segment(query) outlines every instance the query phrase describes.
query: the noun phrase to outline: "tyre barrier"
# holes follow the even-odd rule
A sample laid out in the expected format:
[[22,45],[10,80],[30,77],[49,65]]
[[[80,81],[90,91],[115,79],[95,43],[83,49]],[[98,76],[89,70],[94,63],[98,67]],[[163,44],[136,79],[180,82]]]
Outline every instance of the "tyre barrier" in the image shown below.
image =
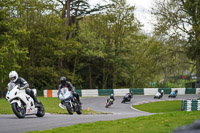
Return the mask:
[[200,109],[200,100],[193,99],[195,100],[183,100],[182,103],[182,110],[187,111],[199,111]]
[[[164,94],[171,94],[169,93],[175,90],[178,90],[178,95],[193,94],[200,94],[200,88],[125,88],[123,89],[76,89],[76,93],[77,93],[81,96],[107,96],[111,94],[114,94],[116,96],[124,96],[126,93],[131,92],[135,95],[155,95],[157,91],[158,92],[161,92],[162,89],[164,92]],[[58,90],[44,90],[44,97],[57,97],[57,94]]]

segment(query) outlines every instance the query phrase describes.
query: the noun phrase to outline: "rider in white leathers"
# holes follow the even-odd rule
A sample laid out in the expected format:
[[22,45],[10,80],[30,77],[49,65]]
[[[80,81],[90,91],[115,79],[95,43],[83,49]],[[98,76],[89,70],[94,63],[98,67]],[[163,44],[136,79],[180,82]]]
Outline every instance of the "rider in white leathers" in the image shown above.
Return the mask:
[[28,89],[29,85],[28,82],[22,78],[20,77],[18,77],[18,75],[16,71],[11,71],[9,74],[10,83],[9,81],[8,85],[11,83],[16,83],[14,84],[19,85],[20,89],[20,90],[25,89],[26,94],[30,95],[33,99],[35,103],[36,107],[40,102],[35,96],[33,90],[32,91],[29,87]]

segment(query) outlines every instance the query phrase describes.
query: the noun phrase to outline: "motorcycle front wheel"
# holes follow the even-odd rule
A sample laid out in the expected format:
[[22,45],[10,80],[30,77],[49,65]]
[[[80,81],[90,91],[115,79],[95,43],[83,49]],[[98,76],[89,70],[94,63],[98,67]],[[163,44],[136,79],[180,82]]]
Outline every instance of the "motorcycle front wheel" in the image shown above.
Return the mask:
[[76,113],[80,115],[81,113],[82,115],[82,110],[81,105],[77,105],[78,107],[78,111]]
[[12,108],[12,109],[15,115],[19,118],[24,118],[26,113],[26,108],[22,107],[19,107],[17,103],[13,103],[11,104]]
[[66,104],[66,108],[69,114],[72,115],[73,114],[73,110],[69,102],[67,103]]

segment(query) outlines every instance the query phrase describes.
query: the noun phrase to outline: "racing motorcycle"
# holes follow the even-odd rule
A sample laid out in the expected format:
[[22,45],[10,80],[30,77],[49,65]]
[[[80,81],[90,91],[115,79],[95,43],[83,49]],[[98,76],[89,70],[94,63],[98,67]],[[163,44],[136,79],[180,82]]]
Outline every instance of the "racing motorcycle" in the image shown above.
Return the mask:
[[162,89],[161,92],[157,92],[154,97],[154,99],[159,99],[163,97],[164,91]]
[[112,105],[114,100],[112,98],[108,98],[106,101],[106,103],[105,107],[107,108]]
[[122,102],[120,103],[130,102],[133,96],[133,93],[127,93],[123,98]]
[[17,85],[13,83],[9,83],[8,86],[8,90],[6,96],[6,98],[11,105],[13,111],[15,115],[19,118],[23,118],[27,115],[36,115],[38,117],[43,117],[45,114],[45,110],[42,103],[40,102],[36,108],[34,101],[30,96],[26,94],[24,89],[22,90],[21,91],[19,85]]
[[73,96],[72,92],[67,89],[69,88],[64,87],[66,88],[62,88],[60,93],[59,96],[58,96],[61,101],[62,102],[58,105],[63,109],[67,109],[68,113],[72,115],[73,115],[73,112],[76,112],[78,114],[82,114],[82,108],[77,99],[75,99],[77,98]]

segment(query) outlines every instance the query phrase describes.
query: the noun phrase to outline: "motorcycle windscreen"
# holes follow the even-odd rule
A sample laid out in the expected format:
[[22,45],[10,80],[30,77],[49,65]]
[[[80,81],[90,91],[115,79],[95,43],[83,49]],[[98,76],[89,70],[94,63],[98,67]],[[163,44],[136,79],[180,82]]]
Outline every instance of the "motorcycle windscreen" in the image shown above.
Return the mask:
[[72,93],[67,89],[69,88],[62,88],[60,94],[59,93],[59,98],[60,100],[64,100],[69,98],[72,97]]
[[10,91],[17,85],[14,83],[9,83],[8,86],[8,91]]

